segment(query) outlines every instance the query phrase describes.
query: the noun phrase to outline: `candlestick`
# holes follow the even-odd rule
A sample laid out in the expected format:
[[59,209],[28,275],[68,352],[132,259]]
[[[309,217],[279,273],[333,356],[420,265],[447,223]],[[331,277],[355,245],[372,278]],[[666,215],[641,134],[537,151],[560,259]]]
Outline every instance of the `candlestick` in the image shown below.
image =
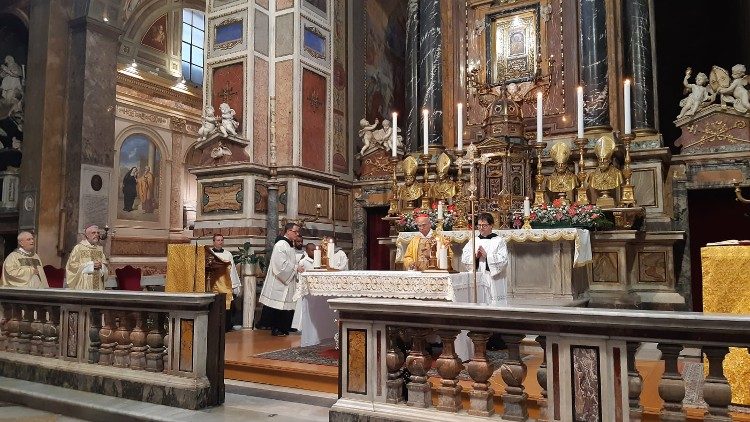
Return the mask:
[[632,130],[631,113],[631,83],[629,79],[624,80],[624,134],[627,135],[631,134]]
[[630,146],[632,141],[635,138],[632,133],[623,136],[622,139],[625,150],[625,158],[622,173],[624,180],[621,190],[620,206],[625,207],[636,207],[636,199],[634,193],[634,188],[631,183],[631,179],[633,172],[631,168]]
[[541,91],[537,91],[537,121],[536,119],[537,126],[537,142],[541,142],[543,138],[542,118],[543,116],[543,96]]
[[423,153],[424,155],[428,155],[428,120],[429,112],[427,109],[423,109],[422,114],[423,112]]
[[524,217],[529,217],[530,215],[530,202],[529,197],[525,197],[523,205],[523,213]]
[[397,113],[393,111],[392,116],[392,134],[391,139],[392,147],[391,156],[393,157],[397,157]]
[[584,119],[583,112],[584,108],[583,97],[583,87],[579,86],[577,89],[577,137],[580,139],[584,137]]
[[316,246],[314,252],[314,259],[313,257],[314,263],[314,268],[320,268],[321,266],[321,251],[319,246]]
[[584,160],[585,148],[589,140],[578,137],[574,142],[579,151],[579,167],[577,177],[579,181],[579,187],[576,193],[576,201],[580,205],[587,205],[589,204],[587,192],[587,182],[588,176],[585,170],[585,162]]
[[458,102],[457,107],[457,150],[461,151],[463,148],[463,104]]
[[438,207],[437,218],[440,220],[442,220],[444,215],[443,212],[443,201],[439,201],[438,203]]

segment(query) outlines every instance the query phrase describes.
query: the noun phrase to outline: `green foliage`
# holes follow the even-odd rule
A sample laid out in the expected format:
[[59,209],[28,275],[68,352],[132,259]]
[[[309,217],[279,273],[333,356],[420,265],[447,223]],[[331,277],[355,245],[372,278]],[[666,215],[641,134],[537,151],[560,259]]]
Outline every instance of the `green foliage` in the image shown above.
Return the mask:
[[242,246],[238,248],[237,252],[233,254],[234,262],[236,264],[247,264],[258,265],[263,273],[265,272],[266,266],[266,262],[263,256],[251,251],[252,244],[249,242],[245,242]]

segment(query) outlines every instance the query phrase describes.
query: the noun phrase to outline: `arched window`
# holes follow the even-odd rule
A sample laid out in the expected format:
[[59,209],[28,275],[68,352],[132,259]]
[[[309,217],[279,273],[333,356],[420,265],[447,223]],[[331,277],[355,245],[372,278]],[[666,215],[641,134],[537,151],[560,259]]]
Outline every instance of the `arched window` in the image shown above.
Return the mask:
[[191,9],[183,9],[182,44],[182,73],[183,77],[186,81],[190,81],[198,85],[202,85],[204,76],[204,46],[205,24],[205,13]]

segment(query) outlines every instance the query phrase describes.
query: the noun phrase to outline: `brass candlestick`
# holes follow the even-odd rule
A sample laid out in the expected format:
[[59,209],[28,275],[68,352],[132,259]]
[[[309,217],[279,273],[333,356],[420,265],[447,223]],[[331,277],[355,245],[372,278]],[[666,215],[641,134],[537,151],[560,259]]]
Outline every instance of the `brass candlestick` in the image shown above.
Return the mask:
[[587,205],[589,204],[587,192],[588,191],[587,184],[587,180],[588,176],[584,168],[585,164],[584,160],[585,148],[589,140],[585,138],[576,138],[574,142],[579,151],[579,170],[577,176],[579,183],[579,187],[576,192],[576,196],[575,201],[580,205]]
[[734,186],[735,190],[736,200],[742,203],[746,204],[750,203],[750,199],[747,199],[743,197],[739,182],[735,179],[734,180],[733,178],[732,183]]
[[544,177],[542,173],[542,153],[545,148],[547,144],[546,142],[534,142],[533,147],[536,150],[537,162],[536,187],[533,205],[535,206],[539,206],[546,203],[544,187]]
[[390,161],[391,166],[392,164],[392,191],[390,201],[390,206],[388,212],[388,216],[394,216],[400,212],[399,207],[397,172],[397,165],[399,161],[398,157],[391,156]]
[[522,229],[526,230],[530,230],[532,228],[530,224],[530,217],[528,216],[524,216],[524,223],[522,227]]
[[464,149],[454,151],[456,158],[455,162],[457,169],[456,191],[456,195],[454,199],[454,204],[456,204],[456,214],[454,220],[454,229],[464,229],[468,227],[468,222],[466,218],[466,208],[465,210],[466,199],[464,191],[464,183],[462,174],[463,172],[463,165],[461,161],[465,154]]
[[621,193],[620,206],[625,207],[636,207],[636,199],[634,195],[634,188],[631,183],[632,171],[630,165],[631,161],[630,154],[630,144],[635,137],[632,133],[630,134],[623,135],[622,139],[625,150],[625,158],[622,173],[624,179],[624,183],[621,189]]
[[430,210],[430,198],[428,198],[429,190],[429,184],[428,180],[429,178],[428,171],[431,155],[429,154],[422,154],[420,157],[424,165],[423,193],[421,204],[421,208],[424,210]]

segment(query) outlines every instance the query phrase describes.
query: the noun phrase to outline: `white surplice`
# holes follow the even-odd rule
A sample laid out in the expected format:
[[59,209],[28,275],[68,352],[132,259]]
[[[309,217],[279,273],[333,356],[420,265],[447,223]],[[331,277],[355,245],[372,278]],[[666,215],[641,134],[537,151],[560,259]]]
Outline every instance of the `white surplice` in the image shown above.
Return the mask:
[[[302,326],[304,325],[302,322],[302,317],[306,310],[306,299],[307,298],[303,297],[298,300],[296,305],[291,327],[300,331],[302,331]],[[300,259],[299,264],[303,266],[305,271],[310,270],[314,268],[314,260],[306,254]]]
[[278,240],[275,244],[273,249],[269,266],[260,296],[259,302],[266,306],[280,310],[291,310],[295,309],[296,303],[293,299],[296,287],[297,275],[297,260],[295,254],[295,250],[288,239],[284,238]]

